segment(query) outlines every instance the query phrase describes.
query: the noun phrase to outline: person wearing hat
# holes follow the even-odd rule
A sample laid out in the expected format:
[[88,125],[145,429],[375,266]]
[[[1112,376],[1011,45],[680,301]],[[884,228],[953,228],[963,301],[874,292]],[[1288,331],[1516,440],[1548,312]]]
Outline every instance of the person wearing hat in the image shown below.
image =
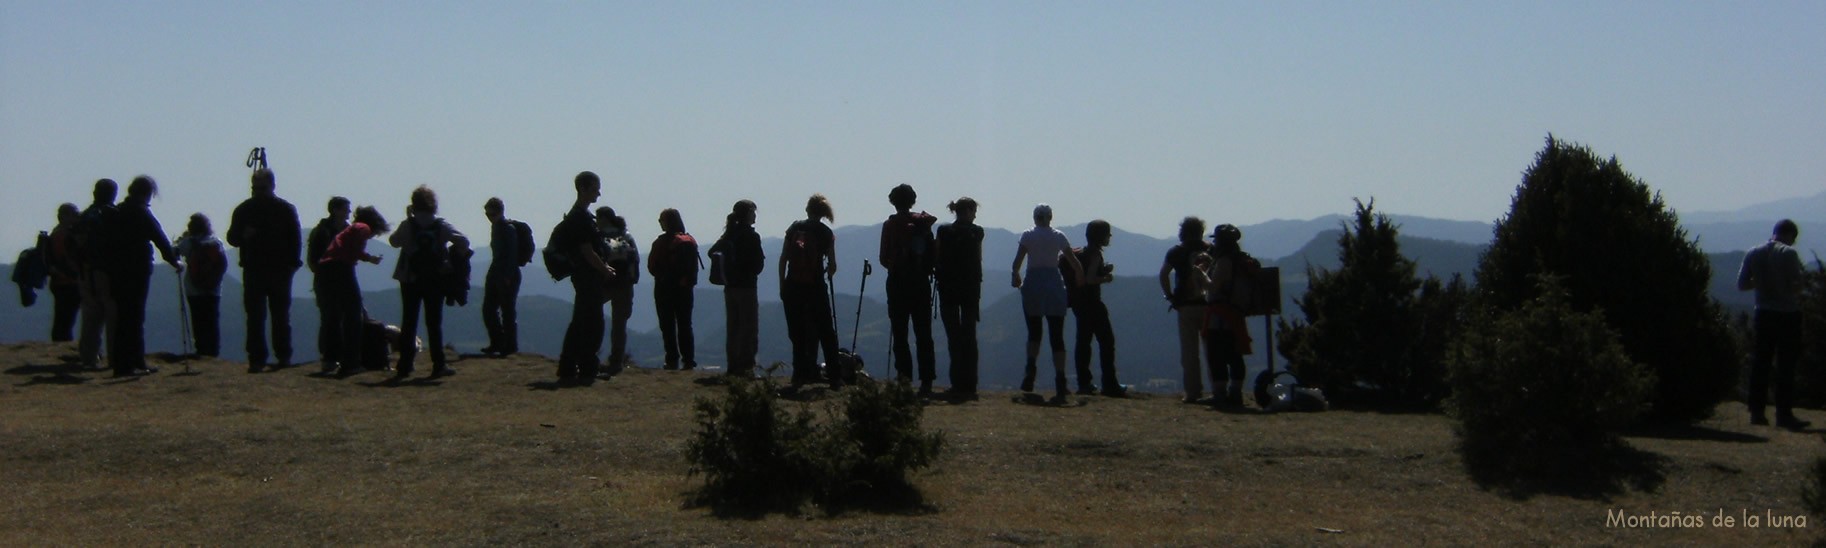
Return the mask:
[[1250,350],[1251,340],[1244,321],[1246,311],[1237,290],[1237,280],[1242,270],[1241,265],[1247,256],[1240,248],[1241,231],[1233,225],[1221,224],[1212,231],[1212,254],[1200,273],[1206,288],[1207,312],[1203,334],[1214,394],[1227,386],[1221,399],[1214,399],[1213,404],[1241,408],[1245,366],[1242,356]]

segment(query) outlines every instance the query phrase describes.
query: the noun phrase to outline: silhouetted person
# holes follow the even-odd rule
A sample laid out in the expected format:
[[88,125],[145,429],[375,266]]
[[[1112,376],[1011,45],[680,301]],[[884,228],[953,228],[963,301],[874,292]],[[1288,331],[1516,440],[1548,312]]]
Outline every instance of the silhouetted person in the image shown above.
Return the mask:
[[[1040,349],[1042,319],[1050,336],[1056,392],[1052,402],[1056,404],[1066,403],[1069,393],[1065,371],[1066,349],[1063,332],[1063,318],[1067,309],[1067,290],[1061,270],[1063,262],[1075,272],[1074,279],[1083,280],[1082,267],[1071,252],[1069,240],[1064,234],[1050,226],[1053,216],[1050,206],[1040,203],[1032,212],[1035,226],[1021,235],[1011,274],[1013,287],[1020,289],[1027,328],[1026,362],[1021,390],[1025,392],[1034,392],[1038,353]],[[1024,260],[1028,263],[1025,280],[1021,273]]]
[[753,376],[758,348],[758,303],[757,286],[758,278],[765,268],[765,255],[760,238],[753,225],[756,220],[757,207],[754,202],[745,199],[737,202],[728,216],[723,234],[710,253],[722,255],[725,303],[727,374],[739,378],[749,378]]
[[1775,391],[1776,425],[1799,430],[1811,423],[1797,418],[1792,412],[1795,367],[1803,347],[1801,338],[1802,316],[1800,299],[1804,270],[1799,254],[1793,247],[1798,237],[1798,226],[1791,220],[1784,219],[1776,224],[1771,239],[1766,243],[1750,250],[1743,259],[1737,282],[1739,290],[1755,290],[1755,342],[1747,401],[1752,424],[1763,425],[1768,424],[1765,412],[1771,362],[1775,365]]
[[215,357],[220,355],[220,312],[221,286],[226,267],[227,253],[225,246],[215,235],[208,217],[199,212],[189,218],[187,229],[175,246],[177,255],[183,259],[184,273],[180,278],[190,317],[191,330],[195,340],[195,351],[199,356]]
[[606,301],[606,282],[616,273],[601,260],[602,240],[589,207],[601,196],[600,178],[591,171],[582,171],[574,179],[576,198],[572,208],[563,219],[548,243],[571,269],[570,278],[575,294],[571,319],[564,337],[557,372],[560,384],[579,384],[587,386],[594,382],[599,368],[598,358],[605,328],[603,305]]
[[1098,218],[1086,226],[1086,246],[1076,254],[1085,276],[1081,285],[1073,290],[1071,302],[1072,311],[1077,320],[1076,342],[1074,356],[1080,394],[1088,394],[1098,391],[1090,368],[1092,342],[1096,341],[1099,351],[1098,355],[1103,380],[1101,392],[1104,396],[1119,397],[1127,395],[1127,387],[1120,384],[1115,367],[1115,341],[1112,324],[1108,309],[1101,297],[1101,287],[1113,281],[1113,266],[1105,260],[1103,249],[1109,245],[1112,235],[1111,224]]
[[791,386],[796,389],[806,384],[819,382],[821,373],[817,359],[820,347],[830,370],[830,384],[841,387],[845,376],[839,369],[838,341],[827,288],[837,269],[834,232],[818,219],[834,220],[834,212],[828,199],[815,193],[808,201],[805,209],[807,217],[790,225],[785,235],[778,265],[781,297],[793,350]]
[[[372,342],[364,340],[367,324],[364,319],[363,300],[356,270],[361,261],[379,265],[382,257],[366,253],[366,245],[372,238],[392,231],[389,224],[374,206],[364,206],[355,211],[355,221],[332,237],[318,261],[316,272],[321,281],[319,298],[326,316],[327,334],[334,340],[327,346],[335,353],[324,356],[325,363],[334,365],[333,373],[344,377],[358,373],[369,367],[369,357],[366,352]],[[385,368],[385,355],[384,351],[375,366]]]
[[1163,297],[1177,316],[1180,361],[1185,403],[1199,403],[1203,397],[1202,367],[1200,357],[1201,332],[1204,324],[1207,308],[1206,300],[1195,277],[1193,257],[1208,253],[1209,247],[1203,240],[1205,222],[1197,217],[1188,216],[1182,220],[1179,230],[1179,243],[1168,250],[1158,276]]
[[110,288],[108,271],[101,266],[108,255],[107,245],[103,240],[107,222],[113,216],[118,188],[116,181],[103,178],[94,183],[93,202],[81,214],[72,236],[77,248],[75,255],[79,262],[79,292],[81,300],[81,322],[78,345],[80,361],[84,369],[99,370],[105,331],[111,331],[117,320],[118,310]]
[[607,377],[619,374],[630,362],[627,349],[627,323],[631,317],[634,300],[634,285],[639,282],[640,258],[638,247],[628,229],[625,219],[609,207],[603,206],[596,209],[597,241],[601,243],[596,253],[612,274],[606,277],[604,283],[605,298],[610,310],[607,335],[610,345],[610,353],[601,376]]
[[1249,350],[1250,338],[1244,321],[1247,311],[1237,292],[1237,281],[1244,255],[1240,247],[1241,231],[1233,225],[1221,224],[1213,230],[1210,258],[1195,257],[1195,263],[1202,262],[1200,270],[1207,299],[1207,317],[1204,330],[1205,349],[1215,398],[1219,390],[1224,390],[1222,399],[1213,404],[1239,408],[1243,405],[1242,396],[1246,367],[1243,356]]
[[335,196],[329,200],[326,207],[328,214],[315,225],[306,239],[305,266],[313,273],[312,286],[315,303],[319,311],[319,325],[317,345],[322,363],[322,371],[333,372],[335,365],[329,357],[341,355],[342,351],[334,346],[341,339],[331,324],[332,315],[326,311],[327,304],[323,283],[327,280],[321,269],[322,258],[334,238],[350,225],[351,203],[347,197]]
[[81,277],[81,265],[74,237],[75,228],[81,217],[80,209],[74,203],[63,203],[57,210],[57,225],[50,233],[50,244],[44,259],[49,271],[49,289],[53,298],[53,318],[50,337],[52,342],[66,342],[75,340],[75,322],[82,303],[80,283]]
[[[446,290],[445,283],[450,271],[450,250],[452,246],[468,247],[467,237],[437,215],[438,203],[435,192],[427,186],[421,185],[412,192],[407,218],[389,238],[389,244],[402,250],[392,277],[400,282],[402,303],[401,340],[409,341],[416,337],[422,308],[433,369],[432,376],[439,377],[453,374],[444,351],[442,321]],[[417,350],[414,345],[404,345],[396,369],[395,379],[404,379],[413,373]]]
[[696,367],[692,316],[699,259],[697,241],[687,231],[680,213],[676,209],[668,208],[661,212],[658,220],[662,233],[655,239],[648,256],[647,269],[653,280],[654,301],[663,341],[665,356],[664,368],[670,370],[682,367],[688,371]]
[[[931,278],[936,261],[936,253],[932,227],[938,219],[924,212],[912,212],[911,207],[917,203],[917,193],[910,185],[902,184],[891,189],[888,197],[896,212],[885,220],[881,227],[878,260],[887,271],[887,296],[891,330],[893,361],[898,380],[909,383],[912,379],[915,356],[911,347],[916,344],[919,381],[919,395],[930,396],[932,383],[936,379],[934,347],[931,330],[932,309]],[[908,340],[909,323],[912,329],[914,342]]]
[[246,351],[250,374],[265,368],[269,354],[266,333],[269,310],[271,315],[271,357],[276,358],[276,368],[289,367],[293,356],[289,308],[291,303],[293,275],[301,265],[302,229],[295,207],[275,194],[276,182],[272,171],[262,168],[251,175],[251,197],[237,206],[233,213],[226,239],[228,244],[240,249],[239,263],[243,270],[243,303],[246,316]]
[[518,352],[517,299],[522,281],[521,256],[531,250],[524,250],[514,221],[505,217],[505,204],[499,197],[492,197],[484,204],[484,213],[490,224],[490,247],[492,259],[484,278],[484,293],[482,303],[483,324],[488,333],[489,345],[481,350],[485,355],[510,355]]
[[980,317],[983,229],[974,223],[978,206],[973,198],[963,197],[946,206],[956,215],[956,221],[936,227],[935,242],[938,258],[934,273],[939,296],[940,316],[946,331],[950,361],[949,379],[951,384],[949,396],[961,399],[975,399],[977,390],[979,362],[978,358],[977,327]]
[[152,273],[152,248],[156,247],[162,259],[176,271],[182,272],[169,239],[149,208],[149,201],[157,192],[156,181],[142,174],[130,183],[127,196],[106,222],[102,237],[108,251],[102,268],[108,272],[111,292],[118,308],[116,324],[109,336],[109,363],[116,377],[136,376],[157,372],[145,362],[144,328],[149,284]]

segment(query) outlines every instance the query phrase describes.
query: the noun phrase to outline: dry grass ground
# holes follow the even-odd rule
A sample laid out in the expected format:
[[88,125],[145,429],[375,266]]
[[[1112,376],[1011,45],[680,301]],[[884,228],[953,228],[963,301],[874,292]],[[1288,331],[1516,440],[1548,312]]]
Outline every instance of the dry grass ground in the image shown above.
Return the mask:
[[464,360],[454,378],[389,387],[378,372],[343,380],[312,378],[309,366],[254,376],[227,362],[175,364],[150,377],[116,382],[99,373],[59,376],[64,347],[34,342],[0,349],[0,487],[0,545],[137,544],[287,545],[306,544],[584,544],[1155,545],[1646,544],[1755,545],[1809,543],[1819,527],[1658,530],[1606,527],[1610,508],[1637,514],[1802,514],[1799,488],[1810,461],[1826,452],[1819,435],[1749,427],[1739,406],[1726,405],[1711,422],[1629,439],[1662,460],[1662,482],[1650,491],[1625,490],[1606,496],[1537,495],[1521,498],[1482,489],[1469,480],[1452,449],[1451,421],[1441,416],[1346,412],[1270,415],[1220,413],[1160,397],[1119,400],[1092,398],[1068,408],[1020,405],[1007,395],[927,408],[926,425],[948,432],[948,448],[935,467],[914,476],[925,502],[896,510],[730,519],[685,503],[701,479],[689,477],[682,448],[692,428],[690,402],[721,390],[694,384],[695,374],[638,369],[590,388],[553,388],[553,364],[540,356]]

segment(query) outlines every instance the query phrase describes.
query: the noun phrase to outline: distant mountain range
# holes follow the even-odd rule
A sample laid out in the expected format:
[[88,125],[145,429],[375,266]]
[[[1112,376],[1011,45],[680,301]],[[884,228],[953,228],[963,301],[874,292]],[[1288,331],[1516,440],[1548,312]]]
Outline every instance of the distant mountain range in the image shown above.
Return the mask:
[[[1116,229],[1106,255],[1117,268],[1117,280],[1104,290],[1115,321],[1119,369],[1124,381],[1158,393],[1179,391],[1174,319],[1161,301],[1156,276],[1166,250],[1176,242]],[[887,374],[889,358],[883,272],[878,268],[862,287],[862,260],[875,263],[879,229],[873,225],[836,228],[840,269],[836,282],[839,331],[843,346],[850,347],[852,329],[859,336],[856,345],[875,375]],[[979,327],[985,385],[1008,387],[1019,383],[1025,333],[1018,296],[1007,281],[1018,233],[994,228],[985,230],[983,322]],[[1245,248],[1282,272],[1283,313],[1298,316],[1294,301],[1307,287],[1307,268],[1332,269],[1338,266],[1336,241],[1346,217],[1341,215],[1298,221],[1277,220],[1243,227]],[[1418,262],[1420,275],[1469,277],[1490,237],[1491,224],[1393,215],[1401,230],[1402,253]],[[1701,242],[1731,242],[1712,249],[1713,294],[1734,311],[1748,311],[1751,297],[1732,287],[1743,250],[1765,240],[1773,220],[1694,214],[1714,221],[1685,225]],[[520,310],[523,349],[555,356],[571,310],[569,282],[553,282],[537,261],[525,268]],[[177,351],[179,346],[175,278],[168,269],[158,269],[149,301],[147,336],[150,351]],[[700,363],[723,363],[723,311],[720,287],[699,286],[695,319]],[[375,243],[370,249],[390,258],[381,266],[362,265],[359,269],[370,313],[396,324],[401,306],[396,283],[390,279],[393,249]],[[786,360],[790,355],[771,261],[769,273],[761,277],[761,358],[766,362]],[[44,339],[48,327],[49,295],[41,292],[39,306],[21,309],[15,297],[0,303],[0,342]],[[630,332],[630,349],[639,363],[650,365],[660,362],[660,345],[647,284],[639,286]],[[468,307],[446,310],[447,343],[462,352],[474,352],[487,342],[478,317],[480,289],[476,289]],[[299,360],[315,359],[316,310],[309,291],[309,274],[302,271],[295,281],[295,302],[292,313]],[[237,269],[231,269],[222,304],[224,358],[242,359],[243,320]],[[1257,351],[1247,358],[1253,369],[1265,366],[1267,338],[1262,318],[1250,319]],[[948,368],[942,327],[934,320],[941,386]],[[1808,227],[1826,227],[1826,222],[1803,222],[1803,244],[1826,242],[1826,231],[1809,241]],[[763,240],[770,261],[777,260],[781,239],[774,236]],[[1078,245],[1083,244],[1083,225],[1060,228]],[[858,287],[861,291],[861,325],[856,327]],[[1748,208],[1738,215],[1753,216],[1770,208]],[[699,233],[707,249],[717,233]],[[488,254],[484,249],[475,267],[483,271]],[[1041,356],[1042,381],[1050,358]],[[0,274],[11,275],[12,265],[0,265]]]

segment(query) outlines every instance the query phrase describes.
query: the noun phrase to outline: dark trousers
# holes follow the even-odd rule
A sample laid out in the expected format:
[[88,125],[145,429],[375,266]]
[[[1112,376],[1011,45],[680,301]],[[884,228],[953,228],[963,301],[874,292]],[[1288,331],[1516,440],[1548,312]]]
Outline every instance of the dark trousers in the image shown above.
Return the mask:
[[401,349],[396,375],[408,375],[413,372],[417,348],[413,343],[418,331],[421,307],[423,311],[426,331],[426,341],[435,371],[444,371],[448,366],[443,347],[442,319],[444,304],[444,291],[435,283],[401,283],[402,300]]
[[680,287],[667,284],[656,284],[654,291],[654,299],[665,352],[665,366],[670,369],[678,366],[682,362],[685,368],[690,369],[696,366],[694,347],[694,337],[692,323],[692,313],[694,306],[694,287],[688,286]]
[[1754,318],[1755,344],[1751,367],[1747,404],[1753,416],[1763,416],[1769,390],[1770,378],[1770,367],[1773,363],[1775,371],[1775,409],[1778,417],[1792,416],[1792,412],[1795,372],[1802,348],[1802,316],[1800,312],[1785,312],[1757,310]]
[[1106,391],[1114,391],[1120,388],[1115,368],[1115,343],[1112,325],[1107,307],[1101,300],[1083,303],[1072,308],[1077,320],[1076,342],[1074,355],[1079,391],[1094,391],[1096,387],[1090,366],[1093,338],[1099,347],[1098,355],[1103,379],[1102,387]]
[[[607,337],[610,345],[610,356],[604,361],[609,364],[609,374],[618,374],[629,360],[627,353],[627,324],[632,315],[632,306],[634,302],[633,286],[629,284],[616,284],[605,289],[604,298],[609,308]],[[601,342],[599,337],[596,351],[600,351]]]
[[756,356],[758,349],[758,297],[756,288],[725,287],[726,350],[727,358],[727,374],[744,378],[752,376],[756,363]]
[[330,289],[326,286],[331,275],[328,271],[331,265],[317,265],[312,272],[312,290],[314,303],[319,312],[319,322],[317,340],[317,349],[321,360],[327,364],[343,354],[336,346],[340,339],[336,326],[332,324],[333,317],[328,300]]
[[348,372],[358,371],[364,368],[363,345],[363,333],[365,326],[362,317],[363,302],[355,272],[356,263],[320,265],[317,274],[318,284],[317,295],[324,326],[318,337],[326,351],[322,359],[327,363],[336,363],[341,371]]
[[606,296],[601,282],[593,277],[572,275],[571,280],[575,293],[572,316],[564,337],[558,364],[558,376],[561,380],[577,378],[594,378],[598,371],[597,355],[600,351],[603,340],[605,322],[603,306],[606,301]]
[[825,360],[833,365],[838,364],[838,342],[833,319],[831,305],[824,284],[810,284],[788,281],[782,285],[781,290],[789,334],[793,348],[793,370],[792,383],[796,385],[817,382],[822,378],[817,359],[819,350],[823,350]]
[[266,334],[268,312],[271,312],[271,334],[272,352],[280,363],[289,364],[293,354],[289,309],[292,296],[292,280],[295,268],[243,268],[243,295],[246,318],[246,350],[248,362],[252,365],[264,364],[269,356]]
[[220,355],[220,296],[208,295],[188,295],[186,299],[189,310],[191,329],[195,345],[195,351],[199,356],[215,357]]
[[74,340],[74,330],[78,312],[82,303],[80,287],[74,284],[66,285],[52,284],[49,288],[53,298],[53,318],[50,337],[52,342],[65,342]]
[[980,286],[968,287],[958,288],[940,288],[940,315],[947,335],[950,360],[949,378],[952,390],[962,393],[975,393],[978,381],[978,356],[977,327],[980,305]]
[[145,368],[145,357],[144,326],[146,319],[146,305],[151,274],[149,270],[111,271],[109,287],[117,307],[117,321],[111,327],[108,338],[108,363],[116,374],[129,374],[135,370]]
[[1229,383],[1228,395],[1238,395],[1242,392],[1246,366],[1242,355],[1235,342],[1235,336],[1228,328],[1214,327],[1203,330],[1202,335],[1206,348],[1206,355],[1214,394],[1225,385],[1226,377]]
[[[924,278],[918,278],[910,283],[889,278],[888,305],[891,327],[893,363],[898,379],[910,381],[913,377],[914,354],[910,347],[916,345],[919,380],[926,386],[936,379],[934,348],[931,327],[931,288]],[[915,341],[910,343],[907,336],[910,323]]]
[[518,351],[517,323],[517,299],[522,279],[519,268],[497,269],[490,268],[485,279],[482,306],[483,324],[488,333],[490,348],[500,353],[512,353]]

